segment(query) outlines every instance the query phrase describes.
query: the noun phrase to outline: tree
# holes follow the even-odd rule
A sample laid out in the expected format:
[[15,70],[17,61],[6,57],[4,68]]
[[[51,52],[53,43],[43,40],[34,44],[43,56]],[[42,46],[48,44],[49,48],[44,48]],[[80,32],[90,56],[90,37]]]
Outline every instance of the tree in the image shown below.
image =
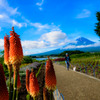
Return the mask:
[[24,56],[22,62],[22,64],[31,63],[33,62],[32,57],[28,56]]
[[65,51],[59,54],[59,56],[65,56],[67,52],[69,55],[76,54],[80,54],[85,52],[82,51],[77,50],[73,51]]
[[97,12],[96,15],[98,22],[97,22],[95,27],[97,28],[94,30],[99,37],[100,37],[100,12]]

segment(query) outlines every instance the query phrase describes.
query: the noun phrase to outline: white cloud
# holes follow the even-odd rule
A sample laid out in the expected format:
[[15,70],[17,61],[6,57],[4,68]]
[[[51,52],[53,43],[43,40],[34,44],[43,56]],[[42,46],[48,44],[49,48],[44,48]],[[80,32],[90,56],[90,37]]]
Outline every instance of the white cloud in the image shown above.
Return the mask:
[[9,19],[12,21],[9,22],[13,25],[11,26],[16,26],[20,28],[23,27],[27,27],[27,23],[21,22],[19,22],[13,19]]
[[25,22],[30,23],[30,21],[23,16],[21,17]]
[[60,27],[59,29],[60,25],[57,26],[53,24],[49,25],[50,24],[44,24],[44,25],[40,23],[30,23],[30,25],[36,27],[38,30],[39,31],[47,30],[52,31],[60,31]]
[[0,49],[3,50],[4,48],[4,40],[2,39],[0,39]]
[[74,40],[73,41],[70,37],[70,39],[66,38],[65,41],[67,43],[75,43],[76,44],[77,43],[76,39]]
[[66,44],[66,42],[63,42],[59,43],[59,46],[62,46]]
[[[10,16],[4,13],[0,15],[0,23],[4,23],[0,25],[3,27],[7,27],[8,24],[9,26],[9,24],[13,26],[16,26],[20,28],[24,26],[25,27],[27,27],[27,23],[23,22],[21,22],[21,23],[17,21],[14,19],[10,18]],[[3,25],[5,26],[2,26]]]
[[64,49],[70,49],[75,48],[75,45],[70,45],[63,48]]
[[41,39],[48,42],[53,45],[55,45],[53,44],[57,45],[61,42],[65,40],[67,36],[66,36],[65,32],[64,34],[61,30],[59,31],[52,31],[48,33],[43,34],[41,37]]
[[93,43],[95,44],[86,45],[82,45],[78,46],[72,45],[67,46],[64,48],[62,49],[67,49],[78,48],[91,47],[95,47],[100,46],[100,43]]
[[19,9],[17,8],[14,9],[12,8],[11,8],[7,11],[11,12],[9,11],[12,9],[11,13],[12,14],[19,14],[20,16],[20,14],[17,10]]
[[34,51],[25,50],[24,53],[24,55],[29,55],[34,54]]
[[27,55],[32,54],[28,52],[30,51],[26,51],[25,50],[24,55]]
[[0,15],[0,19],[1,19],[5,16],[2,15]]
[[30,23],[31,25],[37,28],[39,29],[37,30],[48,29],[49,29],[49,25],[47,24],[43,25],[40,23]]
[[90,17],[91,12],[89,10],[85,9],[83,9],[81,13],[77,15],[76,19],[77,18],[83,18]]
[[44,9],[40,6],[42,6],[44,2],[44,0],[40,1],[42,2],[37,2],[36,5],[39,6],[39,10],[43,10]]
[[39,10],[43,10],[43,8],[39,7]]
[[23,41],[22,40],[22,45],[25,51],[26,50],[37,49],[50,48],[60,46],[64,44],[63,41],[65,40],[66,36],[66,34],[61,31],[53,31],[48,33],[41,35],[43,36],[39,37],[41,38],[36,41],[29,41],[31,40],[27,41],[29,40]]
[[17,11],[18,9],[19,8],[14,8],[10,7],[7,1],[8,0],[0,0],[0,8],[1,8],[5,9],[8,13],[12,15],[19,14],[21,14]]
[[18,26],[20,29],[22,26],[22,24],[14,20],[12,20],[12,25],[14,26]]
[[[52,31],[57,30],[61,30],[58,28],[60,27],[53,24],[49,25],[48,24],[44,24],[44,25],[40,23],[33,23],[31,22],[23,16],[21,15],[20,14],[17,10],[18,10],[18,7],[14,8],[10,7],[7,1],[8,0],[0,0],[0,12],[1,10],[0,19],[0,23],[1,23],[3,27],[10,26],[8,25],[12,26],[10,25],[16,26],[20,28],[23,27],[27,27],[27,25],[32,26],[33,26],[38,29],[36,33],[41,33],[45,32],[46,34],[47,30]],[[37,4],[42,11],[42,9],[41,5],[42,5],[44,1],[44,0],[39,4],[38,2]],[[17,19],[14,19],[13,16],[14,18],[14,14],[18,14],[18,16]],[[20,22],[17,20],[19,18],[20,20],[20,17],[23,21],[24,22]],[[40,32],[41,31],[43,32]]]
[[49,44],[43,41],[22,41],[22,44],[23,48],[27,50],[28,49],[36,49],[39,48],[37,49],[43,48],[47,48],[45,47]]
[[[33,49],[31,50],[24,50],[24,55],[27,55],[40,53],[46,52],[45,49]],[[53,50],[52,48],[51,50]],[[48,51],[48,50],[47,49],[47,51]]]
[[[43,36],[44,36],[42,40],[32,41],[29,40],[21,41],[22,47],[23,47],[24,55],[33,54],[43,52],[49,48],[51,49],[59,46],[65,45],[66,41],[65,40],[66,34],[62,32],[53,32],[57,34],[49,33],[42,35]],[[100,46],[100,43],[94,43],[96,44],[86,45],[82,45],[78,46],[72,45],[67,46],[64,48],[61,49],[70,49],[75,48],[73,49],[78,48],[91,47],[95,47]],[[4,48],[4,40],[2,39],[0,39],[0,49],[3,50]],[[50,37],[48,36],[51,35]]]
[[[18,22],[18,20],[16,20],[22,16],[19,15],[21,15],[18,11],[18,7],[14,8],[9,6],[8,2],[6,1],[8,0],[0,0],[0,19],[1,27],[6,27],[10,25],[10,26],[14,25],[12,26],[16,26],[20,28],[23,26],[25,26],[26,28],[27,24],[26,22]],[[18,15],[17,19],[13,19],[11,18],[16,16],[15,15]]]
[[9,16],[7,14],[3,13],[1,14],[0,15],[0,19],[3,20],[8,20]]
[[42,0],[42,2],[41,3],[37,2],[36,5],[41,6],[43,5],[44,0]]
[[[47,51],[45,50],[49,48],[54,48],[54,47],[59,46],[65,45],[65,42],[59,42],[58,44],[52,43],[54,44],[50,43],[52,44],[48,43],[51,41],[47,42],[49,41],[40,40],[42,41],[39,40],[37,41],[22,41],[22,45],[25,52],[24,53],[25,55],[39,53]],[[73,49],[78,48],[91,47],[95,47],[100,46],[100,43],[94,43],[96,44],[86,45],[82,45],[78,46],[72,45],[67,46],[64,48],[61,49]],[[47,39],[48,39],[48,38],[47,37]],[[55,40],[56,40],[56,39],[55,38]],[[43,49],[44,49],[44,50],[43,51]],[[52,50],[53,49],[51,49],[51,50]]]

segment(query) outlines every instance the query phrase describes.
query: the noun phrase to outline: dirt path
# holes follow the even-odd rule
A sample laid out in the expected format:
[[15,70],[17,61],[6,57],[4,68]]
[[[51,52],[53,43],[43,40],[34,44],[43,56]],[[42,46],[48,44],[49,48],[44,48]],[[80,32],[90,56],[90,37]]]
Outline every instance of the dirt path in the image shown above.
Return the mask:
[[100,81],[93,79],[90,78],[86,76],[75,72],[70,70],[71,71],[67,71],[65,67],[61,65],[59,65],[55,63],[53,64],[55,69],[57,80],[57,86],[58,90],[62,93],[65,99],[66,100],[100,100]]

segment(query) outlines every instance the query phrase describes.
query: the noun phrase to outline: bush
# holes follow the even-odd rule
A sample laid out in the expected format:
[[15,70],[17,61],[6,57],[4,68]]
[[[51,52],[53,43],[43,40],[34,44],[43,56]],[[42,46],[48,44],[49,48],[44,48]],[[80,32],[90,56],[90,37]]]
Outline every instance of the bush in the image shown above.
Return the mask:
[[65,51],[59,54],[59,56],[65,56],[67,52],[69,55],[78,54],[85,53],[82,51],[76,50],[74,51]]
[[40,62],[38,60],[34,59],[33,58],[33,62]]
[[24,56],[22,61],[22,65],[23,64],[27,63],[25,64],[29,63],[32,63],[33,62],[32,57],[28,56]]

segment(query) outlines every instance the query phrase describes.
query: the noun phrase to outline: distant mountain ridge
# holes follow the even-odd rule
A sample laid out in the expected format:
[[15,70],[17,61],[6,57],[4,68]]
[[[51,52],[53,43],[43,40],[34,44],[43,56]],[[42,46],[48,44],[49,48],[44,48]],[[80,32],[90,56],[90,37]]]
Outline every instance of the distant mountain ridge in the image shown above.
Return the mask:
[[92,41],[83,37],[81,37],[75,40],[77,41],[74,43],[70,43],[64,46],[63,47],[63,48],[69,45],[76,45],[74,46],[86,45],[94,44],[95,42]]
[[[80,37],[80,38],[76,39],[76,42],[75,43],[70,43],[62,47],[57,49],[59,49],[51,50],[51,51],[48,51],[43,53],[39,53],[39,54],[32,54],[32,56],[43,56],[44,55],[60,54],[61,52],[63,52],[63,51],[67,51],[67,50],[80,50],[80,51],[84,51],[84,52],[100,52],[100,46],[95,46],[95,47],[92,47],[92,45],[94,45],[96,42],[94,42],[86,38],[83,37]],[[91,45],[89,48],[88,45]],[[71,47],[71,46],[73,46]],[[73,48],[72,48],[73,47]],[[78,47],[78,48],[77,48]]]
[[95,42],[89,40],[83,37],[79,38],[75,40],[79,42],[76,43],[79,45],[85,45],[94,44]]

